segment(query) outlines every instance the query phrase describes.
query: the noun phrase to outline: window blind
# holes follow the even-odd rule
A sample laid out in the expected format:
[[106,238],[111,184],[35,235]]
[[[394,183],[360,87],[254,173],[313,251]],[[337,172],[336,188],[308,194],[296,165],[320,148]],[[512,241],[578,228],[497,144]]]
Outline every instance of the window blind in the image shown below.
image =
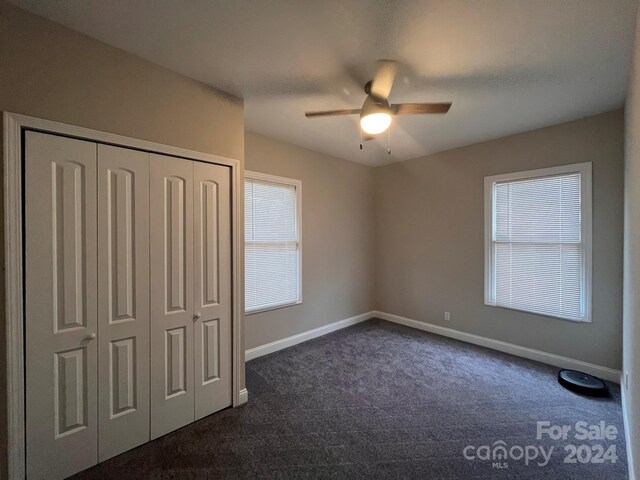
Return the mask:
[[298,302],[300,297],[299,260],[299,244],[297,218],[297,199],[296,186],[254,179],[245,178],[245,308],[247,312],[271,308]]
[[560,175],[495,183],[493,187],[493,300],[496,305],[582,321],[585,316],[585,264],[582,231],[581,203],[582,199],[580,172]]

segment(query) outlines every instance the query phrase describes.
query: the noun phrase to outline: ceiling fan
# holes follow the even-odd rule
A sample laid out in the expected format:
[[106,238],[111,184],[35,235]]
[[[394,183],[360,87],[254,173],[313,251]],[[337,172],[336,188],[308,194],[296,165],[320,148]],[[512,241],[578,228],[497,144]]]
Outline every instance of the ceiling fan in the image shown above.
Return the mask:
[[373,79],[365,84],[364,89],[367,96],[361,108],[357,109],[336,110],[313,112],[306,112],[305,117],[310,118],[356,114],[360,114],[360,125],[363,131],[370,135],[375,135],[385,132],[390,126],[393,116],[398,115],[427,114],[443,114],[448,112],[452,103],[411,103],[389,104],[388,98],[392,88],[397,71],[397,62],[389,60],[378,60],[377,69]]

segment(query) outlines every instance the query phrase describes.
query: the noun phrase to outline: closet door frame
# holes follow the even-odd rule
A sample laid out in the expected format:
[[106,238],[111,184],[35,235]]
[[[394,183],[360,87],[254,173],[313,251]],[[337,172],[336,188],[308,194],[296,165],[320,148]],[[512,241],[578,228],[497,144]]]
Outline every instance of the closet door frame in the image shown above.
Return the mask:
[[24,479],[26,472],[26,445],[25,426],[24,325],[23,216],[24,212],[23,195],[23,184],[24,132],[30,130],[166,155],[226,166],[231,169],[231,243],[232,328],[232,382],[233,408],[248,401],[248,393],[245,387],[244,365],[245,361],[242,322],[244,309],[243,246],[243,168],[238,160],[127,137],[8,112],[3,112],[4,222],[5,246],[5,319],[7,403],[7,462],[9,479]]

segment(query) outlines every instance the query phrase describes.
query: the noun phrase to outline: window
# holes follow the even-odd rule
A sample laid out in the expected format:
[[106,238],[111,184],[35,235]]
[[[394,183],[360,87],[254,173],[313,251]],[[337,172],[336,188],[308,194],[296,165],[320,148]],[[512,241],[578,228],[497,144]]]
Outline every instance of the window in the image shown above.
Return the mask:
[[300,236],[301,188],[301,181],[252,172],[245,172],[244,194],[245,210],[245,313],[253,313],[301,303],[301,240]]
[[485,304],[536,313],[570,320],[591,322],[591,163],[576,164],[497,176],[485,177]]

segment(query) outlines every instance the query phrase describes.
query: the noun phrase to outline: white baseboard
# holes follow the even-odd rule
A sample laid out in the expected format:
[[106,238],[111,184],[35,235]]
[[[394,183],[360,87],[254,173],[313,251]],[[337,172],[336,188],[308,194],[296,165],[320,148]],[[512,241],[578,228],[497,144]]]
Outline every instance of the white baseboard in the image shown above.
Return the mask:
[[617,370],[533,349],[464,332],[457,330],[436,325],[378,311],[374,311],[373,316],[395,323],[444,336],[518,356],[562,368],[573,369],[587,373],[609,381],[619,383],[621,372]]
[[558,367],[579,370],[616,383],[620,382],[621,371],[554,354],[476,335],[445,327],[419,321],[396,315],[378,311],[371,311],[326,325],[257,347],[245,351],[245,360],[247,361],[281,350],[372,318],[378,318],[417,329],[489,348],[506,353],[552,365]]
[[245,387],[244,389],[240,390],[239,397],[239,402],[237,406],[243,405],[244,404],[248,402],[248,391]]
[[367,312],[362,314],[319,327],[308,331],[256,347],[246,350],[245,355],[245,360],[247,361],[269,354],[330,333],[364,321],[374,317],[374,312]]
[[627,459],[629,474],[629,480],[635,480],[635,470],[632,446],[632,440],[630,428],[630,422],[628,416],[628,404],[626,399],[628,390],[622,375],[621,377],[620,386],[621,384],[622,412],[624,425],[626,445]]

